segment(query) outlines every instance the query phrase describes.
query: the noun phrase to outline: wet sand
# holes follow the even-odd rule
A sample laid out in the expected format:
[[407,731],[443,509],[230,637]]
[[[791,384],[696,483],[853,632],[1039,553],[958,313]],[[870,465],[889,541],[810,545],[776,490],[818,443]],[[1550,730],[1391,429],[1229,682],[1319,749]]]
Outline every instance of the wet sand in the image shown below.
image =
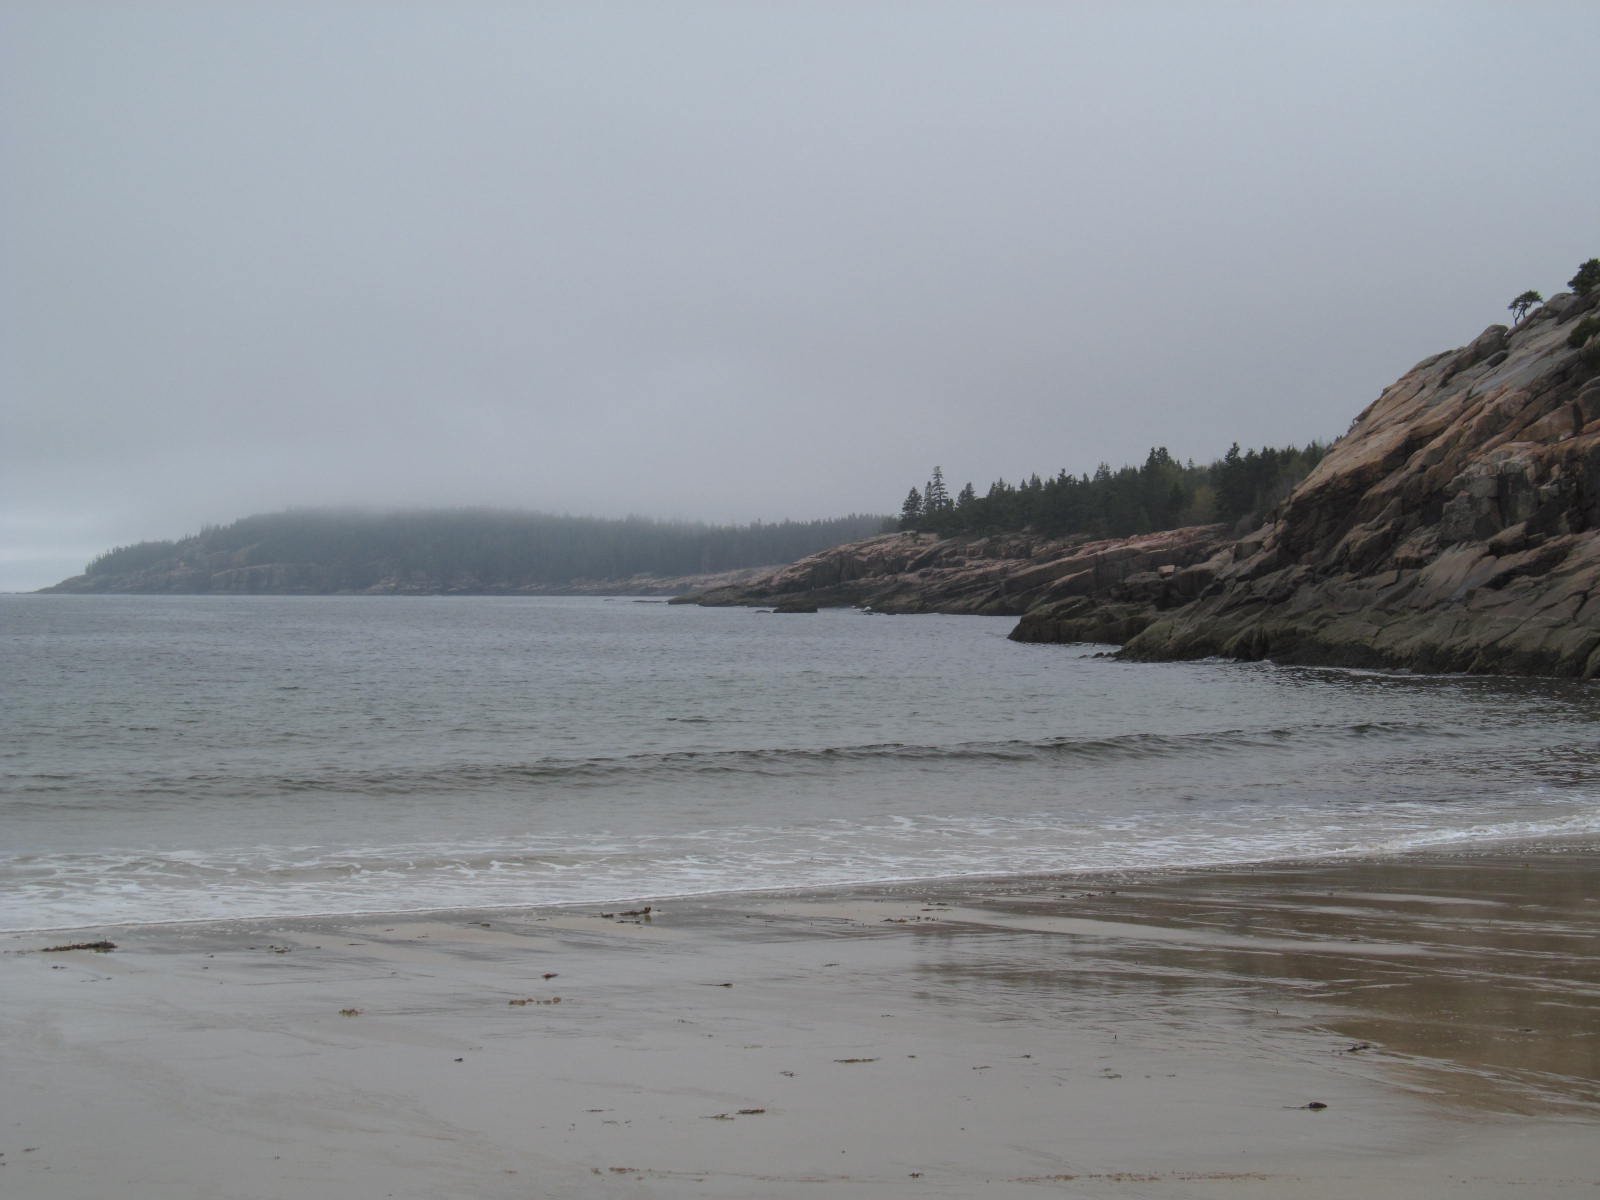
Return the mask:
[[[655,902],[647,918],[566,909],[107,929],[0,936],[0,1190],[21,1197],[227,1198],[504,1197],[1467,1197],[1600,1196],[1600,846],[1584,843],[1390,859],[1114,877],[996,880],[833,893],[775,894]],[[43,953],[43,947],[106,937],[117,950]]]

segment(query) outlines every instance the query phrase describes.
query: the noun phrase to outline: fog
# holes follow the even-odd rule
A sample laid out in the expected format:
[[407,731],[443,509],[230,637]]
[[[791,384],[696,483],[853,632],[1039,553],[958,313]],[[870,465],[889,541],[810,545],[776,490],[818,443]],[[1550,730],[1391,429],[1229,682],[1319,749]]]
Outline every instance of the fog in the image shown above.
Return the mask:
[[1592,129],[1600,4],[1574,3],[773,3],[74,3],[7,0],[0,26],[0,590],[48,585],[113,544],[182,535],[256,511],[315,504],[492,504],[572,513],[747,521],[889,511],[939,463],[952,486],[1140,461],[1153,444],[1204,462],[1228,448],[1337,437],[1385,385],[1420,358],[1471,339],[1527,287],[1552,294],[1600,244],[1600,161]]

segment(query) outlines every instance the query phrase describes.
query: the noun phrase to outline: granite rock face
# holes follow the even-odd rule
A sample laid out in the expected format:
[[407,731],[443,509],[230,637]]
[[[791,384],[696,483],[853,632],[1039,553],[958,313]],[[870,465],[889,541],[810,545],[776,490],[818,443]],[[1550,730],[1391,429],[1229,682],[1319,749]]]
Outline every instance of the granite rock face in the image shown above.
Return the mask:
[[[740,585],[679,597],[674,601],[707,605],[852,605],[890,613],[936,612],[1017,616],[1038,606],[1086,606],[1094,610],[1082,626],[1118,636],[1070,639],[1120,641],[1148,620],[1159,602],[1177,603],[1185,569],[1206,560],[1231,543],[1222,526],[1204,526],[1121,539],[1049,538],[1025,534],[939,538],[933,534],[897,533],[830,549]],[[1098,609],[1089,597],[1101,598]],[[1124,606],[1113,611],[1105,603]]]
[[[1218,655],[1308,663],[1590,677],[1600,671],[1600,346],[1571,334],[1596,301],[1558,295],[1514,330],[1494,325],[1466,347],[1425,360],[1384,391],[1263,527],[1238,541],[1216,561],[1192,602],[1156,616],[1126,644],[1126,656],[1153,659]],[[1028,615],[1035,626],[1049,618],[1041,612]]]

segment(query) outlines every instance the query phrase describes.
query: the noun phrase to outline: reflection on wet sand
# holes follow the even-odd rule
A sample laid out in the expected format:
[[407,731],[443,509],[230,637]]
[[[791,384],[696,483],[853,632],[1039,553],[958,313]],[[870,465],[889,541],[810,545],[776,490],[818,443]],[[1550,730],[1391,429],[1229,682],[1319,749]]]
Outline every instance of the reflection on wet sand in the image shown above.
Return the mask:
[[[918,927],[930,997],[963,1003],[967,989],[981,989],[991,1010],[1007,995],[1019,1010],[1053,1009],[1063,1021],[1097,1021],[1113,1010],[1162,1027],[1163,1038],[1186,1027],[1196,1039],[1217,1023],[1256,1028],[1266,1038],[1290,1019],[1325,1029],[1342,1043],[1334,1052],[1380,1060],[1448,1104],[1519,1113],[1600,1103],[1600,881],[1587,854],[1546,850],[1475,858],[1414,858],[1215,871],[1042,890],[1034,880],[1000,885]],[[981,955],[967,943],[981,935]]]

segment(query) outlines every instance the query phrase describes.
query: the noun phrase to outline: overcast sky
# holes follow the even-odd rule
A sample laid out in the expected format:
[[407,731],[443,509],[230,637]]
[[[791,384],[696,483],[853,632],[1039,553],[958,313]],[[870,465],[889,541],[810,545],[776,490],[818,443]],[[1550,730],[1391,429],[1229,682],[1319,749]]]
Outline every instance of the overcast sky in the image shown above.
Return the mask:
[[182,535],[256,511],[315,504],[495,504],[575,513],[742,521],[890,510],[939,463],[953,487],[1141,460],[1153,444],[1204,462],[1228,447],[1332,438],[1392,379],[1425,355],[1471,340],[1525,287],[1551,294],[1600,246],[1600,154],[1594,131],[1600,3],[1564,3],[936,3],[533,2],[0,0],[0,590],[54,583],[112,544]]

